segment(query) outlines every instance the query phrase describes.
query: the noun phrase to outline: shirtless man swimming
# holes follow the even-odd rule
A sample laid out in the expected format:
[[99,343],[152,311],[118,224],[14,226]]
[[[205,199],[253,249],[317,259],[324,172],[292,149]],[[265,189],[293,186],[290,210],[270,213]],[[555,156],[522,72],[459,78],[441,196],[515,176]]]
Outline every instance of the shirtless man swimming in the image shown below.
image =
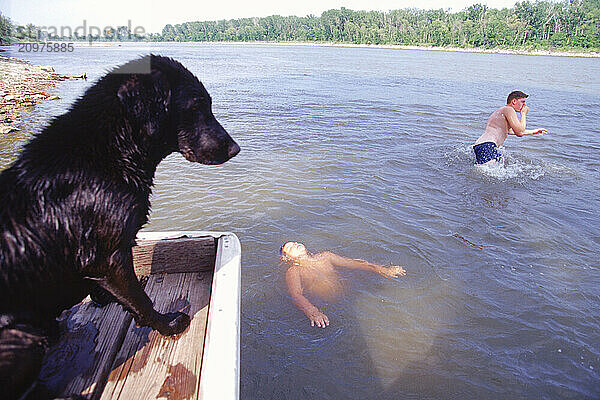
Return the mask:
[[343,289],[337,274],[336,268],[360,269],[377,273],[385,277],[392,278],[405,275],[406,271],[401,266],[394,266],[386,267],[370,263],[363,260],[346,258],[330,252],[323,252],[311,255],[303,244],[296,242],[287,242],[279,249],[283,260],[290,265],[286,273],[286,280],[288,291],[294,303],[311,320],[311,326],[325,327],[329,325],[329,318],[324,314],[304,296],[304,289],[324,299],[332,300],[339,296]]
[[[543,135],[549,133],[544,129],[526,130],[526,116],[529,110],[526,104],[526,99],[528,95],[520,91],[514,91],[509,94],[506,105],[501,107],[493,113],[489,118],[484,133],[475,143],[473,147],[476,157],[476,164],[484,164],[490,162],[494,163],[500,160],[500,156],[496,149],[503,144],[509,134],[513,134],[519,137],[526,135],[530,135],[539,134]],[[516,112],[521,112],[521,117],[519,121]]]

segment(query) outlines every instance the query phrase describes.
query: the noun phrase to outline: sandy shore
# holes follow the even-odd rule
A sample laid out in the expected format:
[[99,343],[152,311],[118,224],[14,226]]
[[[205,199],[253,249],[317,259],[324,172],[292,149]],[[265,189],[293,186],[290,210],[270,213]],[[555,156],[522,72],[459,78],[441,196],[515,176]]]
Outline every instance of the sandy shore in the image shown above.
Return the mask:
[[[473,48],[441,47],[423,46],[393,45],[379,45],[324,42],[189,42],[192,43],[212,43],[225,44],[229,43],[236,44],[264,44],[287,45],[298,45],[332,47],[343,47],[396,49],[407,50],[436,51],[462,52],[473,53],[507,54],[524,55],[570,57],[600,58],[600,52],[596,52],[592,51],[588,52],[545,50],[522,50],[493,48],[495,49]],[[157,42],[161,44],[166,42]]]
[[[276,42],[260,41],[244,42],[222,41],[220,42],[121,42],[117,43],[113,42],[93,42],[92,46],[110,47],[127,45],[128,46],[143,45],[159,47],[173,43],[180,45],[187,45],[191,46],[199,44],[240,45],[265,44],[272,45],[280,45],[284,46],[289,45],[314,46],[329,47],[349,47],[362,48],[385,49],[416,50],[425,51],[441,51],[475,53],[504,54],[543,56],[566,57],[600,58],[600,51],[591,51],[587,52],[577,51],[541,50],[507,49],[496,48],[492,49],[476,48],[443,47],[423,46],[362,44],[323,42]],[[86,42],[75,43],[75,47],[82,46],[91,46]]]
[[199,44],[240,45],[265,44],[272,45],[298,45],[307,46],[340,47],[373,48],[430,51],[441,51],[475,53],[506,54],[543,56],[566,57],[600,58],[600,51],[590,51],[586,52],[580,51],[538,50],[505,49],[497,48],[492,49],[476,48],[443,47],[423,46],[395,45],[359,44],[326,42],[273,42],[263,41],[241,42],[228,41],[214,42],[145,42],[91,42],[74,42],[75,47],[91,46],[104,47],[139,46],[158,47],[174,43],[191,46]]
[[375,45],[333,44],[327,44],[325,45],[359,47],[374,48],[382,48],[399,49],[412,50],[435,51],[463,52],[472,53],[508,54],[523,55],[547,56],[568,57],[575,57],[596,58],[600,57],[600,53],[596,52],[557,51],[553,50],[521,50],[496,48],[492,49],[476,48],[439,47],[421,46],[389,45]]
[[37,66],[16,58],[0,56],[0,134],[5,134],[17,130],[20,120],[20,114],[22,109],[28,107],[32,107],[38,102],[44,100],[50,100],[59,98],[48,93],[48,90],[55,86],[58,82],[69,79],[81,79],[85,76],[73,77],[69,77],[55,73],[53,68],[48,66]]
[[425,51],[441,51],[454,52],[477,53],[502,54],[527,55],[540,56],[567,57],[600,58],[600,50],[581,51],[559,50],[541,50],[509,49],[495,48],[491,49],[479,48],[444,47],[424,46],[396,45],[361,44],[326,42],[276,42],[262,41],[240,42],[229,41],[211,42],[202,41],[198,42],[146,42],[142,41],[136,42],[95,42],[80,41],[78,42],[73,42],[74,47],[84,47],[88,46],[101,47],[144,46],[152,48],[153,47],[167,46],[174,43],[181,45],[186,45],[193,46],[198,44],[241,45],[266,44],[271,45],[293,45],[310,46],[333,47],[348,47],[382,49],[416,50]]

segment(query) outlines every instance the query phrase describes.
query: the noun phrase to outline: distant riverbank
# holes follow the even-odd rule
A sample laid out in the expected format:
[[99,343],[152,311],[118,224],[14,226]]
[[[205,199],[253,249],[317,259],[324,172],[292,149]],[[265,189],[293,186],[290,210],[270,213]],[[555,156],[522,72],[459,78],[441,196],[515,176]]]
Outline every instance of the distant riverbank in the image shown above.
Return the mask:
[[524,55],[550,56],[567,57],[575,57],[600,58],[600,52],[592,51],[588,52],[561,50],[538,50],[510,49],[494,48],[492,49],[478,48],[443,47],[423,46],[395,45],[367,44],[338,43],[330,42],[260,42],[189,42],[192,43],[214,43],[225,44],[229,43],[236,44],[265,44],[288,45],[323,46],[340,47],[371,48],[432,51],[466,52],[471,53],[511,54]]
[[[532,50],[510,49],[494,48],[490,49],[480,48],[441,47],[425,46],[391,45],[379,45],[357,44],[331,43],[324,43],[315,45],[328,46],[358,47],[367,48],[382,48],[397,49],[412,50],[435,51],[463,52],[474,53],[508,54],[546,56],[573,57],[600,58],[600,52],[584,52],[572,51],[550,50]],[[311,45],[311,43],[296,43],[299,44],[304,44]]]
[[434,51],[500,54],[530,55],[539,56],[568,57],[600,58],[600,50],[580,51],[582,50],[530,49],[490,48],[480,48],[446,47],[403,45],[371,44],[359,44],[349,43],[327,42],[269,41],[201,41],[167,42],[163,41],[151,42],[140,41],[134,42],[125,41],[121,42],[107,41],[81,41],[79,42],[73,42],[74,47],[85,47],[89,46],[108,47],[130,46],[133,45],[142,46],[167,45],[171,43],[176,43],[180,45],[215,44],[247,45],[260,44],[288,46],[291,45],[333,47],[345,47],[362,48]]
[[85,78],[85,75],[74,77],[65,76],[55,73],[53,67],[49,66],[40,66],[12,57],[0,56],[0,134],[5,134],[19,129],[20,115],[23,109],[34,106],[38,101],[56,99],[57,97],[47,92],[59,82],[68,79],[78,79]]
[[94,42],[91,44],[88,42],[74,42],[75,47],[88,46],[104,46],[109,47],[127,45],[149,45],[175,43],[181,45],[212,44],[253,45],[251,44],[286,45],[319,46],[326,47],[343,47],[410,50],[462,52],[473,53],[508,54],[545,56],[568,57],[600,58],[600,51],[553,50],[515,49],[493,48],[489,49],[483,48],[439,47],[429,46],[391,45],[379,44],[360,44],[328,42],[301,42],[289,41],[285,42],[267,41],[217,41],[213,42],[205,41],[187,41],[183,42]]

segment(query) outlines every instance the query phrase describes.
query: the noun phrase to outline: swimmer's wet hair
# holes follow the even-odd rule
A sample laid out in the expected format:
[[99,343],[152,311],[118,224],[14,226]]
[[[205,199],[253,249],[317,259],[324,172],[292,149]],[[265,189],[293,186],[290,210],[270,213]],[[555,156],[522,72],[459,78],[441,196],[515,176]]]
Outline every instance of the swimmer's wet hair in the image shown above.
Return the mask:
[[509,104],[513,99],[526,98],[530,96],[521,91],[512,91],[508,96],[506,105],[507,104]]
[[283,253],[283,249],[285,244],[281,246],[279,250],[279,252],[280,256],[281,256],[285,255]]

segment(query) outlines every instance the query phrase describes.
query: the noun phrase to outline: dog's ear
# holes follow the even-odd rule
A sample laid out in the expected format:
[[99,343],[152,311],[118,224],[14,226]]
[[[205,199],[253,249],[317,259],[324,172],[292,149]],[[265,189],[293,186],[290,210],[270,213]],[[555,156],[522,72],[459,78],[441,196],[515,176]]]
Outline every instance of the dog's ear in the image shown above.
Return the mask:
[[117,91],[117,97],[130,115],[137,117],[143,117],[148,113],[155,115],[157,113],[162,114],[168,111],[171,99],[171,90],[169,82],[164,73],[156,69],[152,69],[148,74],[131,74],[122,82]]
[[139,76],[134,74],[129,76],[120,86],[117,91],[117,96],[127,111],[132,111],[135,109],[136,102],[141,101],[140,91],[140,87]]
[[168,111],[171,99],[171,85],[165,74],[161,71],[157,69],[152,69],[151,74],[152,81],[154,86],[155,100],[158,105],[166,112]]

